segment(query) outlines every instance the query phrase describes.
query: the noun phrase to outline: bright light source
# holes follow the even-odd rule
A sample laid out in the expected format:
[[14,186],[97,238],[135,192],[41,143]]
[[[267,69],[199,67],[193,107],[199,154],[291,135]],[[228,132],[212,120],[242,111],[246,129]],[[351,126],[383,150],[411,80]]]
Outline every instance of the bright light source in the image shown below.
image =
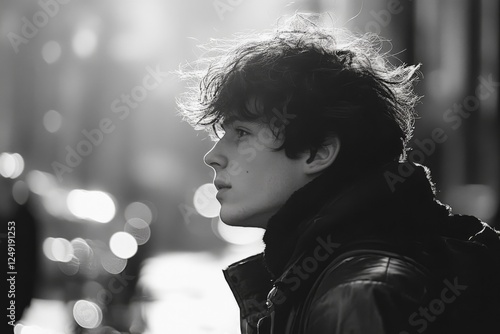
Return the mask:
[[140,202],[133,202],[128,205],[125,210],[124,213],[125,218],[128,220],[135,218],[137,218],[141,219],[147,223],[148,224],[152,223],[153,215],[152,211],[149,207],[149,206],[144,203]]
[[225,225],[218,217],[215,222],[215,231],[216,235],[220,236],[223,240],[232,244],[239,245],[246,245],[258,242],[262,240],[264,234],[264,230],[259,228],[241,227]]
[[14,327],[14,334],[21,334],[25,326],[23,324],[17,323]]
[[60,113],[54,110],[50,110],[45,113],[43,120],[43,123],[45,128],[48,132],[53,133],[59,130],[62,124],[62,117]]
[[49,41],[43,46],[42,51],[42,56],[45,61],[49,64],[51,64],[55,62],[60,58],[62,51],[61,46],[58,42],[54,41]]
[[28,325],[24,325],[20,323],[17,323],[14,328],[14,334],[57,334],[54,332],[38,326]]
[[79,57],[84,58],[89,56],[95,51],[97,44],[97,36],[94,30],[86,28],[85,29],[81,29],[77,32],[73,38],[72,44],[73,50]]
[[56,238],[49,237],[44,240],[42,249],[45,256],[52,261],[57,261],[53,254],[52,250],[52,246],[55,239]]
[[84,300],[80,300],[75,303],[73,310],[73,316],[75,320],[81,327],[89,329],[97,328],[101,324],[102,320],[102,311],[100,307],[96,304],[89,301]]
[[64,262],[68,262],[72,260],[74,253],[73,247],[69,241],[63,238],[56,238],[52,240],[51,249],[52,255],[55,259],[55,261]]
[[135,238],[138,245],[142,245],[146,243],[149,239],[151,235],[151,230],[148,224],[143,220],[139,218],[130,218],[125,225],[124,230]]
[[6,178],[10,178],[14,179],[21,175],[24,170],[24,160],[20,154],[16,153],[11,154],[9,153],[2,153],[0,156],[0,175]]
[[99,191],[91,191],[76,189],[69,192],[66,202],[69,210],[73,215],[79,218],[90,220],[102,223],[106,223],[110,221],[114,218],[116,209],[113,199],[106,193]]
[[21,175],[24,170],[25,164],[24,165],[24,160],[20,154],[16,153],[15,153],[11,155],[14,158],[16,167],[15,166],[15,170],[12,176],[11,177],[12,179],[16,178],[20,175]]
[[199,214],[205,217],[209,218],[218,217],[220,210],[220,205],[215,196],[218,191],[212,183],[208,183],[199,187],[196,191],[194,195],[193,202],[195,208]]
[[11,154],[7,153],[4,153],[0,154],[0,173],[3,177],[8,178],[10,178],[15,173],[16,169],[16,161],[14,157]]
[[72,246],[70,242],[63,238],[55,238],[49,237],[44,240],[43,245],[43,251],[45,256],[49,259],[53,261],[60,262],[68,262],[72,260],[74,256],[74,251]]
[[136,240],[133,236],[126,232],[117,232],[111,236],[109,243],[109,246],[112,252],[119,258],[126,259],[130,258],[136,254],[138,247]]
[[77,189],[70,191],[67,197],[67,205],[70,212],[79,218],[83,218],[88,217],[89,211],[93,209],[85,201],[87,198],[87,190],[82,190]]

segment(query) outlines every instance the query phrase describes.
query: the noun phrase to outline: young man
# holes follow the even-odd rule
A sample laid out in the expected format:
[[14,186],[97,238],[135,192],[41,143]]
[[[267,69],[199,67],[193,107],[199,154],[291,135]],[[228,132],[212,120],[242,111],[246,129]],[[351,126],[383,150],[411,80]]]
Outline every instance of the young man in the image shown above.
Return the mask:
[[418,99],[411,88],[419,66],[393,66],[377,51],[368,37],[356,37],[343,31],[321,28],[302,15],[296,15],[275,32],[231,41],[219,41],[212,46],[217,56],[201,59],[199,64],[208,64],[208,69],[182,72],[189,79],[195,79],[195,88],[179,100],[183,113],[196,127],[208,130],[217,142],[205,158],[205,163],[214,169],[221,219],[228,225],[265,228],[265,251],[228,267],[224,274],[240,307],[243,333],[299,333],[324,334],[371,333],[499,333],[499,292],[500,244],[497,232],[474,217],[452,215],[449,207],[436,200],[428,169],[407,160],[408,142],[411,137],[414,119],[414,105]]

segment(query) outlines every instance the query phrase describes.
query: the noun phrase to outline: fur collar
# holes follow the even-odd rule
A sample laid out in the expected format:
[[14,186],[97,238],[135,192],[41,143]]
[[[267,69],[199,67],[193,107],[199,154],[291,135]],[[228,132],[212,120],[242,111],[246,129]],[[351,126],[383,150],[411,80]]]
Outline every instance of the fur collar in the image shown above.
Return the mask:
[[[427,168],[406,162],[403,166],[399,163],[392,163],[372,173],[342,176],[334,170],[326,172],[295,192],[278,212],[270,219],[263,239],[265,244],[264,258],[269,271],[274,277],[278,277],[289,264],[301,254],[316,237],[325,233],[332,233],[337,236],[339,241],[357,235],[396,233],[407,234],[414,233],[418,230],[426,232],[437,227],[433,222],[437,219],[441,221],[450,214],[449,208],[435,200],[434,189]],[[409,175],[401,173],[404,166],[412,171]]]

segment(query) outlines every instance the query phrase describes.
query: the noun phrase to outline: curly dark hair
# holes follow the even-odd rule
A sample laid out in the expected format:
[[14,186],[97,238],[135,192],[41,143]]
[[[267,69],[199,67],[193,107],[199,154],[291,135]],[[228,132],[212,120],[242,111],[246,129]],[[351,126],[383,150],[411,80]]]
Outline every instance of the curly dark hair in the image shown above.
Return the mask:
[[340,28],[324,27],[317,23],[317,17],[304,14],[296,14],[273,31],[254,35],[242,35],[232,40],[214,40],[204,47],[207,53],[197,61],[183,66],[178,73],[192,84],[187,91],[177,101],[183,116],[197,129],[206,129],[216,140],[222,122],[231,118],[269,123],[278,111],[291,115],[292,120],[274,128],[276,136],[283,134],[284,140],[278,150],[284,149],[288,158],[296,158],[300,153],[309,151],[313,155],[329,136],[339,136],[341,145],[337,163],[360,164],[366,167],[379,165],[406,158],[407,145],[412,135],[415,117],[414,107],[419,98],[414,92],[413,85],[418,76],[419,65],[409,66],[403,64],[396,66],[388,62],[388,55],[381,52],[382,40],[374,34],[356,35]]

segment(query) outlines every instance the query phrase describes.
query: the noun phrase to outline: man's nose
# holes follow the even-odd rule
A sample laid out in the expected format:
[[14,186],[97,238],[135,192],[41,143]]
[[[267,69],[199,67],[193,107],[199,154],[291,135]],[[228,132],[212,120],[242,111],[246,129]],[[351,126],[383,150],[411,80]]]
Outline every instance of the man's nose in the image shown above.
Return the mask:
[[209,166],[216,170],[224,169],[227,163],[227,159],[225,155],[223,154],[221,146],[219,141],[213,146],[211,150],[206,153],[204,157],[204,163]]

